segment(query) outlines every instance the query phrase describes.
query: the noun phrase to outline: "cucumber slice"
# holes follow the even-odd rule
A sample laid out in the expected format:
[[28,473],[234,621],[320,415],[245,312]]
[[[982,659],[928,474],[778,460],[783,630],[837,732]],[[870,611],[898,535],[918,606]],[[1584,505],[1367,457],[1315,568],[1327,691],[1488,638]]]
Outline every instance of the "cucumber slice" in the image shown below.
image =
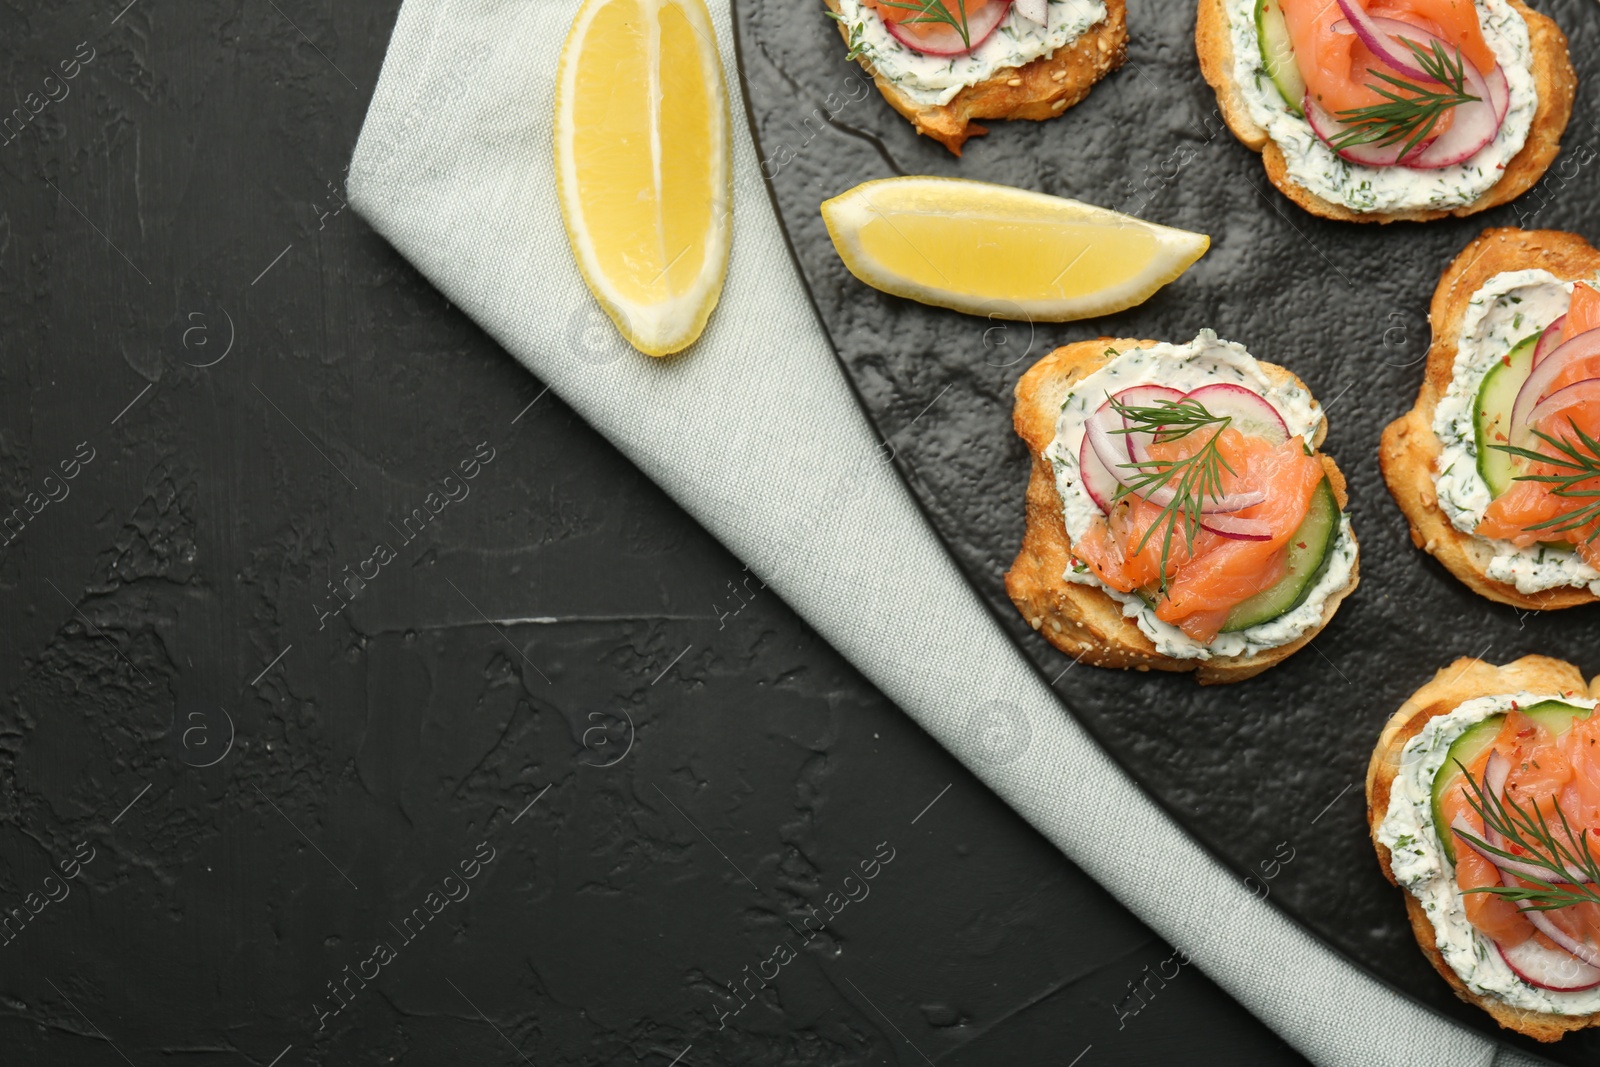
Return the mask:
[[1494,497],[1498,497],[1508,489],[1516,476],[1518,461],[1508,454],[1491,446],[1509,443],[1511,415],[1516,398],[1532,369],[1532,358],[1540,336],[1536,333],[1520,341],[1507,356],[1490,368],[1483,380],[1473,409],[1478,472]]
[[1587,719],[1591,713],[1591,709],[1581,708],[1558,701],[1548,700],[1521,710],[1523,714],[1532,719],[1551,732],[1555,737],[1560,737],[1570,730],[1576,721]]
[[[1462,777],[1461,766],[1469,766],[1489,748],[1501,730],[1505,716],[1499,714],[1488,717],[1465,731],[1448,750],[1445,761],[1435,777],[1431,792],[1431,804],[1435,828],[1445,854],[1453,865],[1455,859],[1453,840],[1442,812],[1442,799]],[[1558,737],[1568,731],[1576,721],[1589,718],[1592,710],[1550,700],[1519,710]]]
[[1293,43],[1280,4],[1280,0],[1257,0],[1255,17],[1259,46],[1265,68],[1291,112],[1298,116],[1302,115],[1301,104],[1307,92],[1307,86],[1296,62]]
[[1326,567],[1335,537],[1340,527],[1340,511],[1329,481],[1325,477],[1313,494],[1308,512],[1288,544],[1286,573],[1278,582],[1234,607],[1221,632],[1235,632],[1266,623],[1294,609],[1303,603]]
[[1504,715],[1493,715],[1466,730],[1450,747],[1444,763],[1435,777],[1431,792],[1431,803],[1434,826],[1446,856],[1453,865],[1455,861],[1453,838],[1443,814],[1442,799],[1462,776],[1461,766],[1468,766],[1493,744],[1504,722]]

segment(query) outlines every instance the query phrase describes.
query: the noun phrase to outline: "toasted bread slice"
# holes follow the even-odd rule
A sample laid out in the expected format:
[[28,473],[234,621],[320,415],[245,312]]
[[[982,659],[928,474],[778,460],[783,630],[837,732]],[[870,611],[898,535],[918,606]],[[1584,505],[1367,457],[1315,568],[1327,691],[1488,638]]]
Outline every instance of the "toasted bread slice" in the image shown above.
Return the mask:
[[1290,177],[1283,151],[1254,120],[1233,78],[1234,54],[1225,0],[1200,0],[1196,28],[1196,44],[1203,75],[1215,90],[1225,122],[1247,147],[1262,154],[1269,180],[1290,199],[1312,214],[1336,220],[1365,222],[1426,221],[1451,215],[1466,216],[1509,202],[1539,183],[1559,151],[1559,142],[1572,113],[1577,79],[1568,54],[1568,41],[1555,21],[1530,9],[1520,0],[1508,2],[1527,21],[1533,53],[1533,72],[1538,102],[1526,143],[1506,167],[1501,179],[1474,202],[1452,209],[1417,209],[1395,212],[1359,212],[1317,196]]
[[1380,466],[1387,485],[1408,521],[1414,544],[1434,556],[1461,581],[1488,599],[1525,609],[1550,610],[1586,604],[1600,599],[1584,588],[1564,587],[1533,594],[1520,593],[1513,585],[1489,579],[1485,573],[1492,554],[1482,541],[1455,528],[1437,502],[1433,474],[1442,446],[1433,429],[1435,411],[1452,380],[1461,324],[1472,296],[1496,273],[1541,267],[1563,280],[1593,278],[1600,270],[1600,253],[1579,236],[1559,231],[1526,231],[1513,228],[1490,228],[1466,247],[1443,273],[1432,300],[1429,316],[1433,334],[1424,377],[1414,408],[1385,428],[1380,445]]
[[[1072,386],[1107,363],[1106,350],[1154,346],[1156,341],[1103,338],[1059,347],[1028,370],[1015,386],[1014,426],[1033,459],[1026,499],[1026,526],[1022,546],[1005,579],[1008,594],[1029,624],[1060,650],[1082,662],[1101,667],[1195,673],[1201,685],[1243,681],[1276,664],[1312,640],[1331,619],[1339,604],[1357,585],[1359,574],[1354,567],[1348,583],[1328,598],[1320,624],[1292,642],[1253,654],[1200,660],[1164,656],[1122,610],[1122,604],[1099,588],[1065,581],[1073,552],[1051,463],[1044,453],[1055,437],[1060,408]],[[1320,455],[1341,510],[1349,504],[1344,476],[1329,456]],[[1306,387],[1288,370],[1263,362],[1259,364],[1269,377]],[[1311,446],[1318,448],[1327,430],[1324,422]]]
[[[901,91],[892,80],[879,73],[863,58],[861,62],[886,100],[915,126],[917,132],[935,139],[959,157],[966,139],[988,132],[978,120],[997,119],[1047,120],[1085,99],[1094,84],[1122,65],[1127,56],[1126,0],[1106,0],[1107,17],[1065,47],[1017,68],[1003,68],[987,79],[962,88],[946,105],[920,105]],[[837,26],[848,44],[850,29],[841,23]],[[825,0],[830,10],[839,13],[838,0]]]
[[[1521,692],[1600,698],[1600,677],[1589,684],[1576,666],[1550,657],[1530,655],[1500,668],[1476,658],[1462,658],[1437,673],[1433,679],[1413,694],[1386,724],[1375,747],[1366,776],[1366,793],[1369,828],[1384,876],[1394,885],[1391,852],[1377,837],[1378,828],[1388,812],[1392,784],[1399,771],[1402,749],[1432,718],[1449,713],[1469,699]],[[1514,1007],[1497,998],[1471,992],[1438,950],[1436,932],[1420,901],[1409,892],[1404,892],[1408,915],[1420,948],[1459,998],[1485,1009],[1501,1026],[1545,1042],[1556,1041],[1569,1032],[1600,1024],[1600,1014],[1568,1016]]]

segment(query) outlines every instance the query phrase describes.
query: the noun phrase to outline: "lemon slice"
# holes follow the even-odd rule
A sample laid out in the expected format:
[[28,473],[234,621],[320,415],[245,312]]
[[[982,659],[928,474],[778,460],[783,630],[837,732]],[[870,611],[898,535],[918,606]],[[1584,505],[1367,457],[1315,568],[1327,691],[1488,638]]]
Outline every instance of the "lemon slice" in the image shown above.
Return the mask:
[[924,303],[994,317],[1042,321],[1066,321],[1116,312],[1141,303],[1192,265],[1209,247],[1209,236],[1161,226],[1081,202],[989,183],[934,177],[901,177],[866,182],[821,205],[822,216],[842,261],[856,277],[875,288]]
[[681,351],[700,336],[718,300],[726,273],[730,246],[731,160],[728,100],[712,25],[704,0],[586,0],[576,16],[560,58],[556,95],[555,158],[561,204],[569,240],[586,284],[625,338],[640,351],[655,357]]

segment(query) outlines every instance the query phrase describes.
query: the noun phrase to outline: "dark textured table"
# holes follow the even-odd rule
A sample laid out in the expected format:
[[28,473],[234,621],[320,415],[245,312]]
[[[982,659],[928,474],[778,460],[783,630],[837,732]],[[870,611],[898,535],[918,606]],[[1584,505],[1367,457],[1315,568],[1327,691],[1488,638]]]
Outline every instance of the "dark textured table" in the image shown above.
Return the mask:
[[0,625],[0,1065],[216,1064],[1005,1064],[1296,1063],[1298,1058],[1022,823],[871,687],[730,556],[344,208],[341,183],[397,9],[392,5],[122,1],[0,7],[10,124],[0,136],[0,457]]

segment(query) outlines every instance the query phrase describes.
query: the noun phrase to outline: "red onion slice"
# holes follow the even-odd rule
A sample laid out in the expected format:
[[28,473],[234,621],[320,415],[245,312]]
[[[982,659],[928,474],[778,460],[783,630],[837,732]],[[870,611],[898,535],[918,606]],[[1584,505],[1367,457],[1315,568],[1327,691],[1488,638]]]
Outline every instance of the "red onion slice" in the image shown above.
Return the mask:
[[[1559,389],[1536,405],[1528,417],[1529,428],[1537,428],[1545,419],[1580,404],[1592,404],[1600,407],[1600,378],[1589,378]],[[1557,427],[1551,436],[1559,436],[1562,427]]]
[[[1533,864],[1494,856],[1468,841],[1467,844],[1503,871],[1509,870],[1526,877],[1539,879],[1554,884],[1586,883],[1591,881],[1583,870],[1562,865],[1565,877]],[[1496,750],[1491,753],[1484,770],[1482,789],[1491,798],[1503,802],[1505,788],[1511,767],[1510,761]],[[1492,848],[1509,852],[1508,844],[1502,835],[1486,825],[1481,839]],[[1451,825],[1459,835],[1465,825],[1465,832],[1476,836],[1463,816],[1459,816]]]
[[948,25],[922,22],[913,24],[925,32],[919,33],[901,23],[885,20],[886,29],[899,42],[912,50],[925,54],[941,56],[957,56],[967,54],[981,45],[1004,20],[1009,12],[1012,0],[991,0],[984,7],[969,16],[967,26],[968,40],[964,42],[959,29]]
[[1600,984],[1600,967],[1591,966],[1567,952],[1546,947],[1535,938],[1531,937],[1517,946],[1510,946],[1496,942],[1496,947],[1502,957],[1515,974],[1530,985],[1556,991],[1576,991],[1590,989]]
[[1259,541],[1271,540],[1273,536],[1272,528],[1264,519],[1246,518],[1228,514],[1208,514],[1201,522],[1202,529],[1232,540]]
[[1583,872],[1574,868],[1563,866],[1564,874],[1558,874],[1546,868],[1530,862],[1506,859],[1496,855],[1475,843],[1473,839],[1480,840],[1492,848],[1508,851],[1504,837],[1486,826],[1481,836],[1467,821],[1464,816],[1459,816],[1450,825],[1460,841],[1502,871],[1525,878],[1535,879],[1552,884],[1578,884],[1589,880]]
[[1231,427],[1246,435],[1261,437],[1276,445],[1287,442],[1290,436],[1285,422],[1275,407],[1261,395],[1239,385],[1219,383],[1192,390],[1186,397],[1200,403],[1214,415],[1232,418]]
[[1559,346],[1563,328],[1566,322],[1567,316],[1563,314],[1545,329],[1536,345],[1535,351],[1530,365],[1536,367]]
[[[1262,503],[1266,500],[1266,494],[1260,490],[1227,494],[1220,497],[1205,497],[1201,509],[1202,514],[1206,516],[1208,523],[1212,516],[1228,515]],[[1152,503],[1164,508],[1176,497],[1176,490],[1165,487],[1145,497]]]
[[[1434,80],[1417,64],[1415,55],[1391,37],[1393,31],[1382,23],[1394,21],[1370,16],[1356,0],[1336,0],[1348,23],[1349,28],[1374,55],[1391,68],[1409,78],[1430,82]],[[1340,23],[1333,25],[1334,32],[1345,32]]]
[[1126,484],[1130,471],[1126,466],[1132,459],[1125,436],[1122,432],[1126,425],[1108,400],[1085,421],[1085,435],[1100,460],[1120,484]]
[[1483,787],[1492,797],[1502,798],[1511,767],[1509,760],[1497,750],[1492,751],[1486,763],[1483,779]]
[[1587,331],[1556,347],[1538,366],[1534,367],[1518,394],[1513,406],[1511,418],[1511,442],[1514,446],[1525,447],[1533,440],[1529,416],[1544,398],[1551,385],[1573,361],[1600,356],[1600,329]]

